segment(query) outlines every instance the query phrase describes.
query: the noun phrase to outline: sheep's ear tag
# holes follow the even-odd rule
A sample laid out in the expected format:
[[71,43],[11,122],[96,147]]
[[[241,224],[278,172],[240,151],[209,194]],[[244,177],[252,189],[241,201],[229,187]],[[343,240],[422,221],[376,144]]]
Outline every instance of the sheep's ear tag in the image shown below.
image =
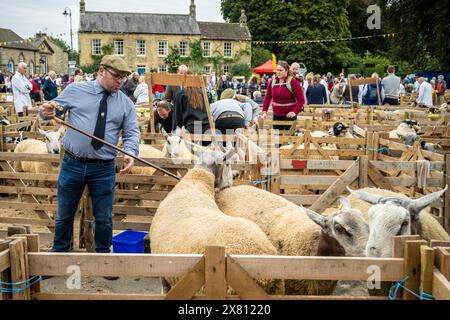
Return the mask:
[[192,149],[195,153],[198,149],[197,147],[192,147]]
[[339,210],[342,210],[343,206],[343,205],[341,202],[338,207]]

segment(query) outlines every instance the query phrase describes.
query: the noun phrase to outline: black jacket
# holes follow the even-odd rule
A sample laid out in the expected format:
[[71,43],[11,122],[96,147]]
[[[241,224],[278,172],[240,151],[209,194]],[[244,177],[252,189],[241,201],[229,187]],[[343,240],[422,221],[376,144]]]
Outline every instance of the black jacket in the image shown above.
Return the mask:
[[175,96],[174,102],[174,106],[172,120],[172,128],[175,129],[178,127],[185,127],[189,132],[193,133],[194,127],[194,121],[198,121],[202,122],[203,133],[207,129],[209,129],[209,124],[207,112],[203,102],[201,108],[195,109],[189,104],[188,98],[185,94],[183,89]]

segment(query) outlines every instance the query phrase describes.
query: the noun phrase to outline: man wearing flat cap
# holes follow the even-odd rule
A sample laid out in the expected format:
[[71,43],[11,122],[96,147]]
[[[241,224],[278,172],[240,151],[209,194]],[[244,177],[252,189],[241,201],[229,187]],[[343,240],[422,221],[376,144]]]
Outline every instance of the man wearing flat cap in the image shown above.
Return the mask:
[[[65,152],[61,166],[58,181],[58,209],[55,224],[55,232],[52,252],[69,252],[72,235],[74,216],[85,185],[89,187],[93,208],[96,252],[103,253],[109,253],[112,242],[112,210],[115,187],[115,163],[116,151],[106,146],[102,143],[79,133],[69,128],[65,134],[62,142]],[[138,156],[139,149],[140,134],[134,105],[124,93],[119,90],[130,71],[124,60],[119,57],[108,55],[101,60],[96,81],[77,82],[68,87],[56,98],[43,106],[40,114],[42,118],[47,119],[61,115],[68,110],[70,124],[107,142],[117,145],[121,131],[125,151]],[[133,158],[125,155],[122,169],[119,174],[128,173],[134,163]]]

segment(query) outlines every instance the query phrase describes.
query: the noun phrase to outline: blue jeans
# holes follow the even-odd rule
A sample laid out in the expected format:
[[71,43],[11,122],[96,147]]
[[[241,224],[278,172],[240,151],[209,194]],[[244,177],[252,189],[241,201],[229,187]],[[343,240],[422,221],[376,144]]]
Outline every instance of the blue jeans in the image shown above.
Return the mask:
[[112,209],[114,197],[115,185],[115,161],[113,160],[97,163],[83,163],[73,159],[66,154],[61,165],[58,181],[58,209],[55,224],[55,232],[52,252],[65,252],[69,251],[73,230],[74,217],[85,186],[87,183],[92,201],[94,219],[94,233],[96,252],[103,253],[109,253],[112,242]]

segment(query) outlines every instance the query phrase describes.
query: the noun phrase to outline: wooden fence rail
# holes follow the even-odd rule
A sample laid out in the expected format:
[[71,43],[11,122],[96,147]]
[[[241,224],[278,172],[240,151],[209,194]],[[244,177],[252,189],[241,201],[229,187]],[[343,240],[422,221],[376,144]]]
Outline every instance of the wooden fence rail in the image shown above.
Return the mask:
[[[266,294],[257,284],[254,279],[344,280],[367,281],[371,274],[367,269],[372,266],[378,266],[381,271],[379,281],[401,281],[408,276],[405,286],[416,293],[427,291],[437,299],[450,299],[449,264],[450,248],[436,247],[429,247],[427,242],[422,240],[410,240],[411,237],[394,237],[394,246],[398,251],[401,245],[401,253],[397,252],[397,258],[310,257],[266,256],[245,256],[225,254],[225,249],[221,247],[205,247],[205,254],[180,254],[176,255],[158,254],[131,254],[43,253],[37,252],[36,244],[39,240],[36,235],[19,235],[8,239],[0,246],[0,275],[9,275],[12,282],[25,281],[34,275],[67,276],[68,266],[76,265],[80,266],[80,275],[90,277],[101,276],[144,277],[176,277],[180,279],[166,295],[156,294],[137,295],[131,294],[119,294],[111,295],[79,293],[75,294],[41,293],[39,285],[13,294],[12,298],[17,300],[82,299],[176,299],[225,299],[236,298],[257,300],[266,299],[359,299],[354,297],[322,296],[278,296]],[[405,290],[401,296],[406,300],[414,300],[416,297]],[[227,287],[233,288],[238,296],[227,295]],[[371,299],[371,297],[361,297],[360,299]],[[202,286],[204,294],[199,293]]]

